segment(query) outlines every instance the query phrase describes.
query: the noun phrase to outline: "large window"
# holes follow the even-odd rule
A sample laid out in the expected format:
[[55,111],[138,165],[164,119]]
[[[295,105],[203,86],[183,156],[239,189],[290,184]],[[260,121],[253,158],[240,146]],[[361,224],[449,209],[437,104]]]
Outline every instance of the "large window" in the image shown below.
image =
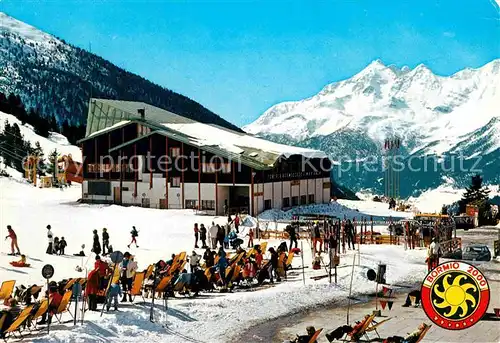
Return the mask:
[[270,199],[266,199],[264,202],[264,210],[268,210],[271,209],[272,205],[271,201]]
[[283,197],[283,206],[281,207],[285,208],[290,207],[290,199],[289,197],[285,197],[284,199]]
[[215,201],[213,200],[202,200],[202,210],[215,210]]
[[203,163],[201,164],[202,168],[202,172],[205,173],[213,173],[217,172],[226,173],[226,174],[231,173],[231,163],[216,163],[218,164],[212,163]]
[[215,173],[216,169],[215,163],[202,163],[202,172],[205,173]]
[[301,205],[305,205],[307,202],[307,196],[305,195],[303,195],[300,197],[300,201]]
[[299,203],[299,197],[297,196],[293,196],[292,199],[292,206],[297,206],[299,205],[298,201]]
[[314,194],[309,194],[309,204],[311,204],[315,203],[315,198]]
[[106,181],[88,181],[88,194],[91,195],[95,195],[110,196],[111,194],[111,183]]
[[197,207],[197,200],[186,199],[185,202],[185,208],[188,209],[196,209]]
[[170,186],[174,188],[179,188],[180,186],[180,177],[173,177],[172,176],[170,184],[171,182],[171,185]]

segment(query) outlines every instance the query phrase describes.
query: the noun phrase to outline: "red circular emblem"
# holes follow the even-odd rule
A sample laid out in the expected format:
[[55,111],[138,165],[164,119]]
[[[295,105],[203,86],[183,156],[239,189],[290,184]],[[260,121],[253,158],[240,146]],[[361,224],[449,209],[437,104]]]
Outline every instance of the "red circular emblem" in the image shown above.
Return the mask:
[[441,264],[429,272],[422,284],[421,293],[423,309],[430,320],[440,327],[451,330],[460,330],[465,329],[474,325],[480,320],[485,313],[488,307],[490,298],[490,291],[488,283],[484,275],[474,266],[464,262],[458,261],[451,261]]

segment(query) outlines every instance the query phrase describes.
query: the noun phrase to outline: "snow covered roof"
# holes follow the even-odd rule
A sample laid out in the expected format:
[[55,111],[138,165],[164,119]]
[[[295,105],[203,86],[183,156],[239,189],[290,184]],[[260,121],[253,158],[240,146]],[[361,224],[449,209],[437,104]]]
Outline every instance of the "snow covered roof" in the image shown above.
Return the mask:
[[[194,146],[202,148],[207,151],[233,159],[237,158],[242,160],[242,162],[259,169],[270,169],[281,156],[287,158],[293,155],[301,155],[307,158],[327,158],[326,154],[321,151],[285,145],[272,142],[247,134],[234,131],[217,125],[201,123],[141,102],[95,99],[91,99],[91,104],[87,121],[87,135],[82,141],[92,138],[133,122],[139,122],[153,129],[152,134],[162,134]],[[116,150],[143,138],[144,136],[110,149]],[[145,109],[145,116],[143,120],[138,113],[138,109]]]

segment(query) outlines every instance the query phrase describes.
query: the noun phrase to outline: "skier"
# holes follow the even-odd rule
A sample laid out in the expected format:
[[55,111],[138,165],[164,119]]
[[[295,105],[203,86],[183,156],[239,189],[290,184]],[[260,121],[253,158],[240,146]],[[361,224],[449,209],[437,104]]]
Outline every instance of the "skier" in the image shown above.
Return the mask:
[[212,249],[216,249],[217,247],[217,237],[218,229],[214,222],[212,222],[212,224],[209,230],[209,236],[212,248]]
[[8,235],[4,238],[7,240],[10,236],[11,242],[11,254],[8,255],[15,255],[15,251],[14,248],[18,249],[17,250],[17,255],[21,255],[20,250],[18,246],[17,240],[17,236],[13,229],[12,229],[11,225],[7,225]]
[[249,238],[247,247],[250,248],[251,248],[255,245],[254,244],[253,242],[254,234],[253,228],[250,228],[249,231],[249,233],[247,234]]
[[196,222],[194,225],[194,231],[195,243],[194,247],[197,248],[198,248],[199,231],[198,225]]
[[49,225],[46,226],[47,230],[48,246],[46,252],[47,254],[51,254],[52,255],[54,251],[53,250],[53,235],[51,231],[51,226]]
[[207,236],[207,230],[204,225],[205,224],[201,224],[200,227],[200,239],[202,243],[202,248],[207,248],[206,242]]
[[64,237],[63,236],[59,242],[59,255],[65,255],[65,248],[67,245],[67,243]]
[[108,250],[108,254],[111,252],[109,248],[109,235],[106,228],[103,228],[102,231],[102,255],[105,256],[107,255],[106,250],[106,249]]
[[132,239],[130,245],[129,243],[128,248],[130,248],[130,247],[134,242],[137,248],[138,248],[137,242],[136,238],[138,237],[138,232],[135,226],[133,226],[133,228],[131,232],[130,231]]
[[91,251],[98,255],[101,253],[101,246],[99,240],[98,232],[97,230],[93,230],[93,247]]
[[239,214],[237,213],[234,220],[234,224],[236,232],[237,233],[239,233],[239,227],[240,221]]
[[292,248],[292,244],[295,243],[295,248],[297,248],[298,244],[297,239],[295,227],[294,225],[288,225],[285,230],[289,235],[290,241],[290,251]]
[[200,260],[200,256],[196,254],[196,253],[193,249],[192,254],[189,258],[190,267],[191,271],[191,273],[195,273],[196,270],[198,266]]
[[224,287],[226,282],[225,277],[225,272],[228,265],[228,262],[226,258],[226,254],[222,247],[221,247],[218,254],[219,258],[219,259],[216,265],[217,265],[217,269],[219,273],[220,279],[221,282]]

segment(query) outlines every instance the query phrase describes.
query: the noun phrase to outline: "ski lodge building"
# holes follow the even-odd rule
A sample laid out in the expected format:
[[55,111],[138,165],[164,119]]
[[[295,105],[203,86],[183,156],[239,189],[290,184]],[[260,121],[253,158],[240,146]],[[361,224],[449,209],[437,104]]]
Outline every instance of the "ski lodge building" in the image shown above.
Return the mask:
[[113,100],[91,99],[88,112],[86,137],[79,141],[82,150],[83,164],[82,201],[90,203],[122,204],[165,209],[199,209],[209,214],[224,215],[224,209],[254,215],[271,208],[281,209],[303,204],[326,203],[330,200],[330,175],[331,163],[326,154],[320,151],[278,144],[215,125],[201,123],[145,103]]

